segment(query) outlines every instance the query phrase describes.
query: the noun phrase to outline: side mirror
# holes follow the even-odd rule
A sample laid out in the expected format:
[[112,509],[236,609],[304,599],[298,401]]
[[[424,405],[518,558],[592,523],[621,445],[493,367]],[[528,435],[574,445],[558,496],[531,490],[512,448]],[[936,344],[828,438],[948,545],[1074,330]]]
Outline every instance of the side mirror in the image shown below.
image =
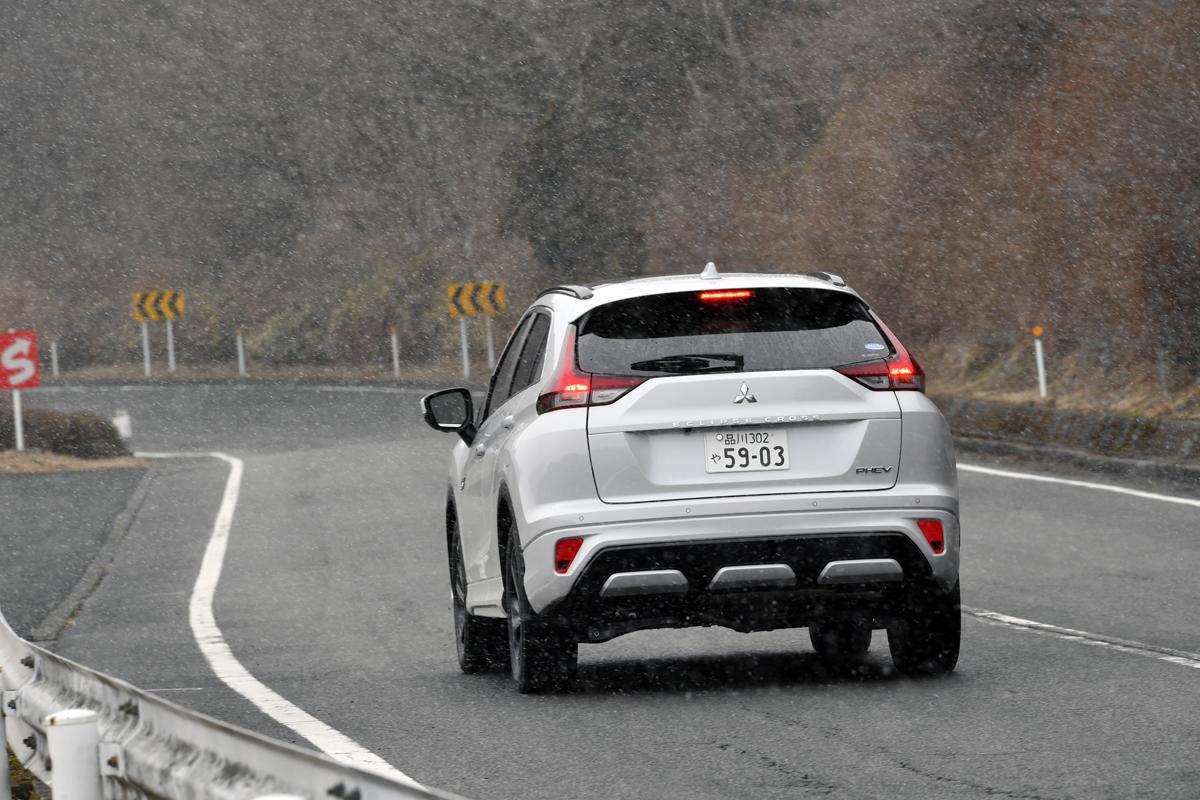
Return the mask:
[[464,388],[453,388],[436,392],[423,397],[420,402],[425,422],[436,431],[443,432],[456,432],[468,445],[473,441],[476,430],[473,422],[474,416],[473,401],[469,390]]

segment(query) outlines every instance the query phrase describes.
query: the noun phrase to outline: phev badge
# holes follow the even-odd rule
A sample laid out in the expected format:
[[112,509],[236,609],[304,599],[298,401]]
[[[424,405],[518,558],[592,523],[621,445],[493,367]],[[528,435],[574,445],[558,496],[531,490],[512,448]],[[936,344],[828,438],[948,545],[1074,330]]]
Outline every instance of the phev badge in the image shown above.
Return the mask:
[[757,402],[756,398],[750,391],[746,383],[742,383],[738,394],[734,400],[734,404],[740,404],[744,402],[753,403]]

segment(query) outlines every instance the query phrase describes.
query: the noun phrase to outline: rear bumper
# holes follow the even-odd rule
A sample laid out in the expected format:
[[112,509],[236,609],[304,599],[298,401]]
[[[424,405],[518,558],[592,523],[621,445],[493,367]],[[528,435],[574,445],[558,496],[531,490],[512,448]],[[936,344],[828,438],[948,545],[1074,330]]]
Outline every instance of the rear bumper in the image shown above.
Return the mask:
[[[613,619],[642,619],[655,612],[668,624],[673,617],[683,619],[679,624],[726,624],[702,620],[715,607],[776,605],[792,608],[784,617],[795,620],[827,601],[836,603],[890,599],[918,584],[951,587],[958,579],[960,540],[956,498],[941,495],[907,499],[901,506],[872,507],[861,494],[853,500],[861,507],[828,511],[830,497],[802,501],[817,508],[801,511],[713,513],[719,508],[693,504],[681,515],[636,521],[554,526],[527,543],[524,549],[526,593],[535,612],[565,621],[598,623]],[[789,585],[784,571],[773,571],[776,583],[712,585],[722,567],[785,565],[795,577]],[[665,590],[654,589],[657,576],[649,577],[651,591],[601,592],[614,573],[680,572],[685,580],[664,576]],[[582,536],[584,543],[566,575],[553,571],[554,543],[565,536]],[[940,519],[945,535],[945,552],[935,555],[916,524],[919,519]],[[832,562],[894,560],[902,572],[897,577],[889,567],[856,564],[827,570]],[[616,581],[637,588],[637,576]],[[783,626],[765,624],[746,629]]]

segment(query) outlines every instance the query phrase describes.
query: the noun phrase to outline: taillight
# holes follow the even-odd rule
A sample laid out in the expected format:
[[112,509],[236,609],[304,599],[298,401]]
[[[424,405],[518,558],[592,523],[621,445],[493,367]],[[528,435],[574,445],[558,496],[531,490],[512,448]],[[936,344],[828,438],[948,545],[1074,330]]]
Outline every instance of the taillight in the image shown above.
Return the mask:
[[908,352],[882,320],[872,314],[875,320],[892,344],[895,353],[887,358],[858,364],[834,368],[840,373],[873,390],[912,391],[925,392],[925,373],[917,361]]
[[548,385],[548,389],[539,396],[535,407],[539,414],[566,408],[605,405],[613,402],[647,379],[641,377],[607,376],[579,372],[575,368],[575,332],[569,334],[557,370]]
[[557,540],[555,547],[554,560],[556,574],[566,574],[583,544],[583,537],[570,537]]
[[925,388],[925,374],[917,361],[902,350],[889,358],[869,362],[835,368],[842,374],[873,390],[888,390],[897,391],[906,390],[923,392]]
[[941,521],[934,519],[921,519],[917,521],[918,526],[931,548],[935,555],[943,554],[945,547],[943,528]]

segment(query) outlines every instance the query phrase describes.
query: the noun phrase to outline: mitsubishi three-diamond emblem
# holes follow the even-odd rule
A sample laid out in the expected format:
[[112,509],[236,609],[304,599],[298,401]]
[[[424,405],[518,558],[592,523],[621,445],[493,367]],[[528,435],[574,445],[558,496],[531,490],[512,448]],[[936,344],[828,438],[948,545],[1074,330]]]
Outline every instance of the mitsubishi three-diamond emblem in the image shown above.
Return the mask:
[[742,383],[738,394],[734,400],[734,404],[740,404],[744,402],[753,403],[757,402],[756,398],[750,391],[746,383]]

